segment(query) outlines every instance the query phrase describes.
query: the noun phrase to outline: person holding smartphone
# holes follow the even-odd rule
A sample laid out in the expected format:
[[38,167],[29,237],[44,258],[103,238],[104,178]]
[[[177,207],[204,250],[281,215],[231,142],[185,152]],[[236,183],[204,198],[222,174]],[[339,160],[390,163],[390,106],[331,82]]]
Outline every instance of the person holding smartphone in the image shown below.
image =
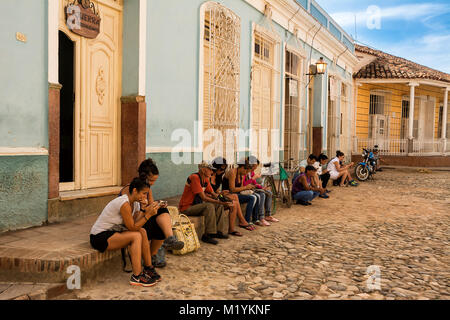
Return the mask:
[[[124,248],[128,246],[131,258],[132,270],[133,273],[130,280],[130,285],[143,286],[152,286],[161,279],[160,275],[155,271],[151,261],[150,246],[147,240],[147,233],[143,226],[151,217],[156,215],[159,208],[159,203],[152,203],[144,209],[139,205],[147,196],[149,189],[149,185],[144,181],[138,178],[134,178],[129,187],[129,194],[125,194],[109,202],[97,219],[90,231],[90,243],[92,247],[100,252],[104,252],[108,250],[115,250]],[[144,269],[142,270],[141,262],[143,258],[144,264]]]
[[[148,239],[150,243],[150,248],[152,256],[152,262],[155,267],[161,268],[166,266],[165,255],[165,250],[181,250],[184,246],[184,242],[180,241],[173,235],[171,218],[167,206],[167,202],[163,202],[157,201],[159,205],[156,215],[152,216],[149,220],[143,227],[147,232]],[[153,160],[150,158],[143,161],[140,165],[138,170],[140,178],[149,184],[150,188],[146,198],[142,200],[141,205],[144,210],[149,204],[155,203],[155,202],[151,188],[156,182],[159,177],[159,171]],[[119,196],[128,192],[126,187],[119,192]]]

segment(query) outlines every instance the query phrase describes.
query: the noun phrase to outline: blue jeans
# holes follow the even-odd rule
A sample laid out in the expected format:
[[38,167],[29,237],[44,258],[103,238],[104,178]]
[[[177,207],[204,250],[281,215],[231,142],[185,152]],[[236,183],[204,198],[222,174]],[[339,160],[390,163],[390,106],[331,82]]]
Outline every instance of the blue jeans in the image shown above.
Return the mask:
[[319,195],[321,193],[314,191],[300,191],[293,195],[293,199],[295,200],[310,201],[311,201]]
[[253,191],[257,194],[263,194],[265,199],[263,203],[262,205],[261,203],[261,210],[260,210],[261,212],[263,207],[264,207],[265,213],[260,213],[260,219],[264,218],[264,216],[269,217],[267,216],[271,216],[272,203],[272,199],[273,195],[271,191],[267,190],[258,189]]
[[254,195],[255,197],[256,195],[259,208],[260,209],[256,212],[256,216],[253,217],[254,221],[258,221],[259,220],[264,219],[264,206],[266,198],[266,196],[264,192],[259,192],[255,190],[254,191]]
[[247,203],[246,211],[245,215],[245,219],[249,224],[251,221],[252,217],[252,215],[254,219],[256,217],[259,210],[259,205],[257,197],[254,195],[246,195],[238,194],[239,203]]

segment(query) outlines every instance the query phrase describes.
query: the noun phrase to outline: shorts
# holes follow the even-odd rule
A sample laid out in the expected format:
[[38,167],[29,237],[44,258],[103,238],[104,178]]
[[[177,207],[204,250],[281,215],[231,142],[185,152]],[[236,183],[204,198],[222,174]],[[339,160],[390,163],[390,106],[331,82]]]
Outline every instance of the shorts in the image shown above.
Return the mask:
[[164,213],[169,213],[168,209],[166,208],[159,208],[157,214],[153,216],[144,224],[143,228],[146,230],[147,234],[148,240],[165,240],[166,238],[165,234],[159,226],[156,219],[160,215]]
[[331,171],[329,172],[331,180],[335,180],[338,179],[339,175],[339,173],[335,171]]
[[90,234],[90,243],[92,247],[100,252],[105,252],[108,246],[108,239],[118,231],[103,231],[98,234],[94,235]]

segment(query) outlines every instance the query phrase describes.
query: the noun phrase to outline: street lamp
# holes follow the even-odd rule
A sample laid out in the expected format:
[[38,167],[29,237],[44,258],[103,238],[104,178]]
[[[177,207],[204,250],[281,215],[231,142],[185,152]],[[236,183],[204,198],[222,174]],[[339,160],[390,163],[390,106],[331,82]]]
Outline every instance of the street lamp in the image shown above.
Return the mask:
[[320,57],[320,58],[316,63],[315,65],[310,65],[310,73],[306,74],[309,75],[320,75],[324,74],[326,70],[327,64],[324,60],[323,57]]

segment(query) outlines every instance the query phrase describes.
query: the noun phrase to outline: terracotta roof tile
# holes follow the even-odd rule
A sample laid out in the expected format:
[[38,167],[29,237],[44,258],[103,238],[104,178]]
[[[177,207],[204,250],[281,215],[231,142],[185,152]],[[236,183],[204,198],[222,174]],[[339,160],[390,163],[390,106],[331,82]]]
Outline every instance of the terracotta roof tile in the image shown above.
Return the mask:
[[361,68],[358,72],[354,74],[354,78],[369,79],[427,79],[450,82],[450,74],[446,73],[426,67],[403,58],[391,55],[378,50],[367,47],[366,46],[356,45],[355,51],[358,52],[365,53],[377,57],[374,61]]

